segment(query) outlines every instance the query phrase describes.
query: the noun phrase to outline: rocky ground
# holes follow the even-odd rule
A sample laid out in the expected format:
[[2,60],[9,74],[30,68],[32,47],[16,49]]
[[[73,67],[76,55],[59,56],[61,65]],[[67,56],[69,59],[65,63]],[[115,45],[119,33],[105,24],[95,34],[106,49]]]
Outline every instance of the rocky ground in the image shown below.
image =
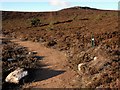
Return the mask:
[[[120,65],[119,67],[120,61],[120,41],[119,20],[119,11],[111,11],[99,10],[90,8],[86,8],[75,7],[71,8],[65,9],[59,11],[53,12],[38,13],[14,12],[3,12],[3,27],[2,31],[4,36],[12,38],[16,38],[25,41],[29,40],[35,42],[40,43],[49,48],[52,48],[66,53],[68,59],[68,63],[70,67],[74,70],[79,73],[79,87],[92,87],[101,88],[105,87],[110,88],[115,88],[119,87],[120,81],[119,73],[120,71]],[[36,26],[31,26],[30,22],[31,21],[29,20],[34,17],[35,17],[39,18],[41,22],[40,25]],[[84,63],[82,71],[78,72],[77,65],[81,63]],[[93,48],[91,45],[91,37],[94,36],[95,41],[95,45]],[[93,57],[97,57],[96,61]]]
[[31,70],[34,70],[40,68],[42,66],[38,60],[37,59],[37,58],[32,55],[31,56],[27,53],[30,51],[26,50],[28,49],[24,47],[16,44],[12,42],[8,39],[3,38],[2,41],[2,45],[0,47],[3,47],[2,52],[2,89],[4,90],[8,89],[6,90],[14,90],[12,89],[16,90],[21,87],[21,85],[25,84],[22,82],[24,81],[20,81],[19,85],[15,84],[12,84],[5,82],[5,79],[8,74],[18,68],[18,67],[27,69],[30,73],[31,75],[29,77],[29,81],[25,81],[28,82],[32,82],[33,78],[30,79],[30,77],[35,73],[31,74],[31,71],[33,72],[35,72]]
[[[80,76],[79,80],[80,84],[80,87],[86,88],[85,87],[91,88],[89,87],[98,88],[115,88],[120,86],[119,77],[120,79],[120,70],[119,66],[120,62],[120,53],[119,55],[120,51],[119,50],[115,50],[107,49],[104,47],[106,46],[100,45],[97,47],[88,49],[88,50],[80,52],[80,53],[75,55],[76,59],[74,59],[74,62],[72,61],[69,62],[72,63],[73,68],[77,70],[77,68],[75,68],[78,64],[83,63],[82,67],[81,65],[81,70],[79,71],[78,72]],[[96,60],[95,58],[96,56]]]

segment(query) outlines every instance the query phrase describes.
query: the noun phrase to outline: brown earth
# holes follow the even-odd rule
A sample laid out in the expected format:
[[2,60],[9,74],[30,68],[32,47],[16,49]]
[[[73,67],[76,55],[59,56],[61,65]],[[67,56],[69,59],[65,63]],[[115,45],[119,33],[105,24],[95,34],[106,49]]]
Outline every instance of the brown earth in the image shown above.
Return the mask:
[[[120,30],[119,25],[120,21],[119,14],[120,16],[119,11],[101,10],[83,7],[71,7],[73,8],[69,8],[54,12],[7,12],[2,12],[3,23],[2,32],[4,36],[11,38],[20,39],[25,42],[23,42],[19,41],[21,45],[29,47],[32,51],[32,48],[39,52],[39,54],[43,55],[44,56],[46,52],[48,56],[44,58],[46,59],[41,62],[47,63],[52,65],[47,67],[51,68],[55,69],[55,68],[68,70],[69,73],[71,73],[69,69],[66,69],[66,65],[70,67],[72,69],[79,73],[79,77],[75,74],[71,75],[71,77],[73,76],[77,77],[79,84],[74,86],[86,88],[84,87],[105,88],[116,88],[120,86],[119,79],[120,79],[119,74],[120,68],[119,63],[120,65]],[[30,20],[34,17],[40,19],[40,24],[36,26],[31,26],[31,24]],[[85,63],[85,67],[84,65],[82,73],[78,72],[77,65],[80,63]],[[64,73],[52,78],[63,78],[67,75],[68,75],[66,70]],[[41,81],[41,82],[32,84],[32,83],[28,85],[28,87],[34,85],[32,86],[38,87],[40,83],[41,83],[46,85],[47,84]],[[94,36],[95,40],[95,45],[93,49],[91,46],[91,39],[92,35]],[[72,84],[68,84],[64,83],[63,82],[62,87],[71,87]],[[63,57],[62,56],[63,60],[57,59],[60,58],[58,54],[65,56],[65,58]],[[70,81],[67,81],[72,83],[71,79],[70,78],[66,78],[65,81],[70,80]],[[53,65],[53,60],[57,60],[54,63],[56,65],[57,63],[58,67]],[[95,56],[98,58],[95,62],[93,59]],[[51,82],[52,77],[47,81]],[[39,51],[38,48],[41,48],[42,52]],[[59,61],[63,63],[63,65],[60,65]],[[52,80],[54,85],[56,80]],[[55,57],[51,56],[51,54],[53,55],[54,53]],[[47,48],[51,48],[52,49],[47,49]],[[39,47],[35,47],[35,45],[37,46]],[[50,85],[49,82],[48,85]],[[40,47],[39,45],[40,42]],[[51,61],[48,60],[50,59]]]
[[76,80],[77,73],[69,68],[68,66],[67,59],[65,53],[52,49],[47,48],[39,43],[28,41],[12,40],[14,42],[24,47],[25,47],[29,48],[27,49],[31,51],[35,51],[37,52],[37,56],[41,56],[45,57],[39,62],[44,65],[48,65],[42,68],[49,68],[49,69],[58,71],[58,76],[56,76],[57,74],[57,72],[41,71],[38,72],[37,74],[38,74],[36,78],[45,77],[54,76],[45,80],[40,81],[31,83],[32,84],[27,84],[22,87],[27,88],[75,88],[77,84],[75,78]]
[[[33,71],[31,70],[32,75],[31,78],[34,77],[34,78],[31,82],[27,83],[25,83],[23,84],[25,85],[19,84],[22,85],[21,88],[73,88],[77,87],[77,81],[76,79],[77,73],[68,67],[67,59],[65,55],[65,53],[52,49],[47,48],[39,43],[34,43],[30,41],[21,41],[16,39],[8,41],[10,40],[5,38],[2,40],[4,45],[3,57],[3,90],[6,89],[10,90],[10,88],[14,90],[16,85],[9,84],[9,86],[6,86],[9,88],[4,87],[7,85],[4,81],[6,76],[8,76],[5,74],[14,70],[19,67],[28,68],[28,67],[32,69],[33,68],[38,68],[39,67],[40,69]],[[6,58],[10,58],[10,57],[6,57],[10,54],[11,58],[15,53],[17,51],[14,49],[16,46],[16,44],[19,48],[21,46],[27,48],[28,51],[35,51],[37,52],[36,56],[39,56],[44,57],[39,61],[33,61],[32,59],[28,58],[22,58],[14,62],[13,61],[11,65],[11,63],[7,62]],[[4,50],[11,50],[16,51],[10,53]],[[26,66],[25,63],[26,61],[29,65]],[[20,64],[21,59],[24,63]],[[25,55],[24,51],[23,53],[22,51],[22,55]],[[5,48],[6,46],[4,44],[8,45],[7,46],[7,49]],[[22,50],[26,51],[24,50],[27,50],[23,48]],[[38,66],[34,66],[36,65],[40,65],[40,67]],[[18,53],[16,53],[20,55],[19,51]],[[9,65],[6,67],[4,66]],[[26,60],[28,59],[29,61]],[[14,64],[16,63],[17,65]],[[16,88],[17,89],[18,85]],[[30,61],[32,60],[32,62]],[[30,79],[29,77],[28,79]],[[34,65],[31,65],[32,64]],[[34,70],[36,69],[33,69]],[[13,86],[10,86],[11,85]]]

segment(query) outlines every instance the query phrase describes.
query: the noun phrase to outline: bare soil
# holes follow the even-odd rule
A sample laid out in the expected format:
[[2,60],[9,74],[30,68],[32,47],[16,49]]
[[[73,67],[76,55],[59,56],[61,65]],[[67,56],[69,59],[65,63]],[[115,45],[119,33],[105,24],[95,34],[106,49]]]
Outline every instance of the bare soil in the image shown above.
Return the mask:
[[[38,74],[34,77],[37,79],[38,78],[45,78],[45,80],[42,80],[28,84],[26,84],[22,87],[27,88],[73,88],[77,87],[76,77],[77,79],[77,74],[74,70],[70,69],[68,65],[67,60],[65,53],[61,52],[57,50],[47,48],[39,43],[28,41],[22,41],[15,39],[17,40],[11,40],[11,41],[20,45],[24,47],[27,47],[29,51],[35,51],[37,52],[37,56],[43,56],[43,59],[39,62],[42,64],[47,66],[43,67],[41,67],[47,70],[43,70],[36,72]],[[49,71],[49,69],[53,70],[54,71]]]

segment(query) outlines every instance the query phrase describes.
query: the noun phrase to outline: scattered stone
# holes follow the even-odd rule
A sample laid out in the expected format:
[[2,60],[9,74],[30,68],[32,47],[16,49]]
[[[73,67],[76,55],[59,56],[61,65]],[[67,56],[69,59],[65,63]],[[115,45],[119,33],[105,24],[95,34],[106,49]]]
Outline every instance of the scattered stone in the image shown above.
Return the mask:
[[6,60],[8,61],[14,61],[16,59],[10,58],[8,59]]
[[45,40],[43,38],[39,38],[39,42],[44,42]]
[[[22,77],[26,74],[25,73],[24,71],[26,70],[29,74],[29,70],[27,69],[35,68],[39,68],[41,67],[41,63],[38,63],[38,60],[34,59],[36,58],[33,58],[37,52],[35,51],[30,51],[34,54],[30,56],[28,54],[29,52],[27,48],[14,43],[7,39],[8,40],[4,39],[3,42],[4,42],[2,52],[1,56],[2,55],[1,59],[3,68],[2,66],[2,89],[7,90],[11,90],[11,89],[13,90],[16,86],[16,88],[20,88],[22,83],[23,86],[24,83],[28,83],[25,81],[32,82],[30,81],[28,79],[30,74],[28,76]],[[21,80],[19,76],[17,76],[17,74],[13,77],[14,78],[10,79],[13,74],[11,75],[10,73],[14,72],[14,69],[15,71],[18,67],[23,68],[25,68],[25,70],[22,71],[24,72],[20,71],[24,74],[21,74]],[[17,78],[19,79],[16,79],[15,78],[16,75],[16,77]],[[14,89],[17,90],[19,89]],[[24,82],[21,82],[22,81]]]
[[37,53],[37,51],[32,51],[27,54],[32,55],[38,54]]
[[20,38],[21,41],[26,41],[28,39],[26,38]]
[[94,60],[97,60],[97,57],[94,57]]
[[86,63],[81,63],[79,64],[78,65],[78,70],[81,71],[82,71],[82,66]]
[[33,54],[37,54],[37,51],[32,51]]
[[57,42],[56,42],[52,40],[53,41],[48,42],[47,46],[53,46],[57,44]]

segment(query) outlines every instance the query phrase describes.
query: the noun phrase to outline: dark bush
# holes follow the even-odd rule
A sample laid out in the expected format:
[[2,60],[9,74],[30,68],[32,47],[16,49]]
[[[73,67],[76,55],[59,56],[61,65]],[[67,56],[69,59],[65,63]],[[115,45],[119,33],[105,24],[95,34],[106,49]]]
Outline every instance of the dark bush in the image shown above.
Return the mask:
[[40,20],[37,18],[32,18],[31,21],[31,26],[38,26],[40,24]]

